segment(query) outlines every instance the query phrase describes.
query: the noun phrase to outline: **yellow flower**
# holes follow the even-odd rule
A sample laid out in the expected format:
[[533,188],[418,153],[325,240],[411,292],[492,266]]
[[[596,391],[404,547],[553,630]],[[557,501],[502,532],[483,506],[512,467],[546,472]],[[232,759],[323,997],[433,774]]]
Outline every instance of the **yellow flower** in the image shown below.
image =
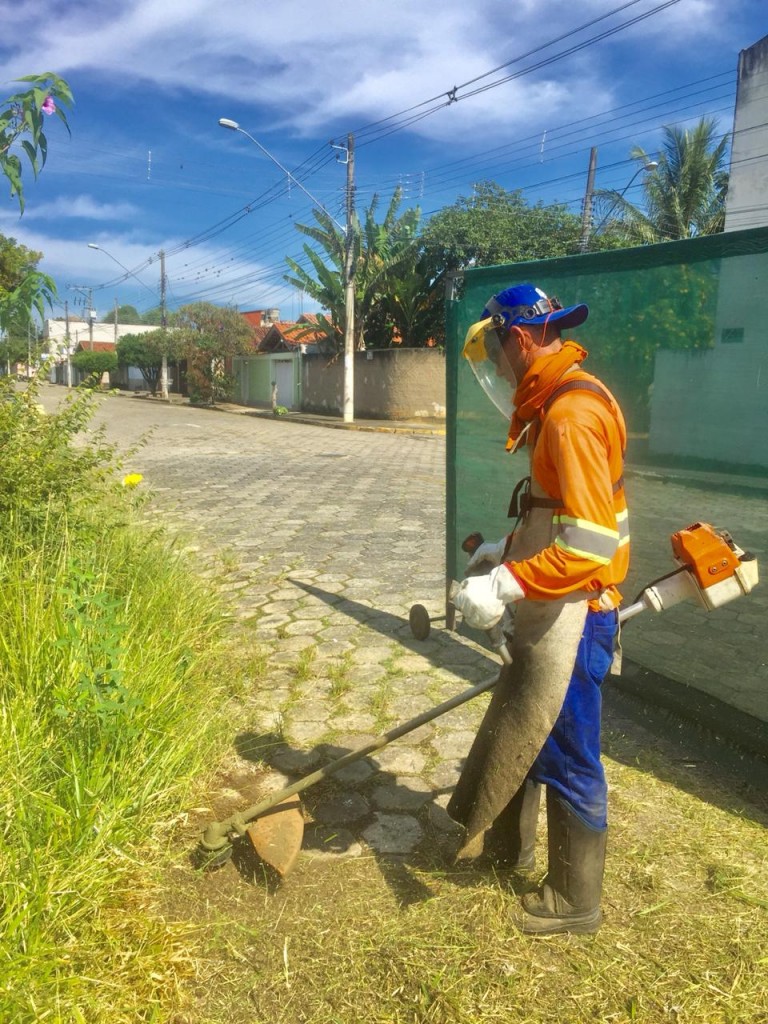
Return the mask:
[[143,480],[143,475],[139,473],[132,473],[125,476],[122,481],[122,485],[127,488],[136,488]]

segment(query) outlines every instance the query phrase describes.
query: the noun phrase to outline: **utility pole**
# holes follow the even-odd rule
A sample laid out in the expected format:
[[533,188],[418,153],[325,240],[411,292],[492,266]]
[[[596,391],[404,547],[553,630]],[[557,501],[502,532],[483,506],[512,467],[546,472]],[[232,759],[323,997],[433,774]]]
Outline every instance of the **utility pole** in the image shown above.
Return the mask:
[[87,311],[88,315],[89,337],[89,347],[92,353],[94,347],[93,336],[93,327],[95,312],[93,309],[92,296],[92,289],[88,288],[88,309]]
[[579,251],[583,253],[587,250],[591,230],[592,210],[592,204],[597,158],[597,147],[592,147],[590,153],[587,182],[582,211],[582,216],[581,233],[579,247]]
[[345,305],[344,361],[343,422],[350,422],[354,421],[354,372],[355,350],[355,293],[354,270],[354,211],[355,207],[354,152],[354,137],[351,132],[347,138],[346,223],[344,281]]
[[69,318],[68,301],[65,301],[65,334],[66,356],[66,384],[67,388],[71,388],[72,384],[72,379],[70,353],[70,341]]
[[114,342],[117,346],[118,336],[118,299],[119,298],[115,297],[114,304]]
[[[165,333],[167,326],[166,299],[166,288],[165,255],[164,250],[160,250],[159,254],[160,262],[160,288],[161,310],[161,328]],[[168,362],[167,353],[164,348],[162,355],[161,370],[161,397],[165,400],[169,400],[168,369]]]

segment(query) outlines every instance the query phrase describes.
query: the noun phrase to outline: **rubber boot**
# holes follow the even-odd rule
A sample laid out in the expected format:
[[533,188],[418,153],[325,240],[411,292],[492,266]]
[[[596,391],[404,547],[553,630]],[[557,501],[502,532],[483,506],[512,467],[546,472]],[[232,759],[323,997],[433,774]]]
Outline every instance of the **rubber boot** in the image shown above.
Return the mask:
[[495,865],[523,872],[533,872],[535,865],[535,843],[542,785],[528,779],[523,784],[485,834],[484,852]]
[[522,899],[523,918],[520,924],[521,931],[527,934],[544,936],[562,933],[593,933],[599,929],[602,919],[600,905],[606,846],[606,831],[597,831],[588,827],[568,806],[548,790],[547,796],[548,850],[548,873],[538,892],[526,894]]

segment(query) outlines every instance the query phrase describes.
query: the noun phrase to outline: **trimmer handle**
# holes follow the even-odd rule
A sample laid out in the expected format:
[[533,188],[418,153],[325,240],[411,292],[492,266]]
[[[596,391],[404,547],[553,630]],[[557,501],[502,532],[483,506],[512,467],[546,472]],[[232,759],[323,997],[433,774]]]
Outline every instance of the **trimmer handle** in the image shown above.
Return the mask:
[[464,539],[461,545],[461,549],[470,556],[474,554],[477,549],[485,540],[481,532],[473,532]]

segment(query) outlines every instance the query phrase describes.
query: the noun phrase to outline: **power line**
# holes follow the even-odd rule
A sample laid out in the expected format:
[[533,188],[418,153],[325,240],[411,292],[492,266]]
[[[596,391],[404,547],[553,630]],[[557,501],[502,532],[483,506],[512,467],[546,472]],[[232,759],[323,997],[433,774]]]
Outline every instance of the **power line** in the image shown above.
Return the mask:
[[[355,131],[356,138],[370,137],[359,145],[368,145],[406,127],[436,112],[442,108],[495,88],[510,81],[557,62],[647,19],[680,2],[680,0],[666,0],[652,9],[589,38],[503,78],[474,90],[460,97],[458,91],[507,66],[514,64],[563,40],[577,35],[585,29],[634,5],[640,0],[630,0],[630,2],[619,7],[521,55],[490,71],[410,108],[401,114],[406,114],[428,104],[433,104],[426,112],[406,118],[401,123],[394,120],[402,115],[397,114],[362,127]],[[386,123],[387,127],[374,134],[374,128]],[[441,97],[446,97],[442,102],[436,103]]]

